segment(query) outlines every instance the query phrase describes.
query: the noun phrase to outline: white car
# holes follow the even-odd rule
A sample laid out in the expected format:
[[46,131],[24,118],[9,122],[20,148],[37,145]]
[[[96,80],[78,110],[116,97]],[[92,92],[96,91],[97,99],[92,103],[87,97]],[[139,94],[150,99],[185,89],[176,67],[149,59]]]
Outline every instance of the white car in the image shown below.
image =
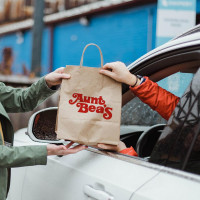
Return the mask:
[[[121,126],[121,140],[125,142],[128,146],[131,145],[138,151],[139,157],[133,157],[113,152],[108,152],[93,148],[89,148],[76,154],[61,157],[55,156],[48,157],[48,164],[44,166],[25,167],[12,169],[12,175],[11,186],[8,200],[93,200],[167,200],[172,199],[189,200],[200,199],[200,88],[200,44],[200,25],[179,37],[148,53],[128,66],[129,70],[135,74],[150,76],[150,79],[157,82],[167,77],[177,73],[185,86],[187,80],[182,79],[187,74],[191,74],[192,80],[167,124],[155,124],[152,126]],[[33,140],[37,140],[41,142],[51,142],[46,139],[53,139],[48,135],[41,139],[36,134],[35,126],[35,121],[38,115],[45,117],[45,120],[50,120],[52,127],[45,122],[43,125],[53,130],[55,129],[56,108],[52,108],[40,111],[32,116],[30,120],[28,129],[19,130],[15,135],[15,141],[14,146],[39,144],[30,139],[25,133],[26,131],[31,135]],[[130,93],[127,86],[123,85],[123,104],[127,103],[134,97]],[[137,111],[134,116],[139,116]]]

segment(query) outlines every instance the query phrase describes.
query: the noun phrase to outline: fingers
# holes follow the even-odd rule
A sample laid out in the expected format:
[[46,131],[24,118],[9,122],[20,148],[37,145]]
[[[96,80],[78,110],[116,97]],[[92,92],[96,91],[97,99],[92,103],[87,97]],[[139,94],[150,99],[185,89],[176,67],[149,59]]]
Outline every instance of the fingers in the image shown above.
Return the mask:
[[75,142],[70,142],[70,143],[66,145],[66,147],[67,149],[71,147],[74,143]]
[[68,151],[67,154],[73,154],[83,150],[89,147],[85,146],[86,145],[78,145],[74,147],[67,150]]
[[114,78],[114,73],[110,71],[101,69],[99,72],[99,73],[103,74],[112,78]]
[[57,68],[54,72],[59,73],[64,73],[64,71],[65,67],[59,67],[61,68]]
[[126,67],[124,63],[117,61],[116,62],[106,63],[102,68],[102,69],[111,70],[111,71],[119,67],[122,68],[122,67]]
[[83,150],[89,147],[86,147],[88,146],[82,145],[80,144],[75,146],[71,148],[70,147],[75,143],[73,142],[68,143],[70,144],[64,145],[59,145],[62,146],[62,149],[59,150],[63,151],[58,154],[63,155],[73,154]]
[[70,79],[71,77],[71,75],[70,74],[62,73],[57,73],[53,72],[51,81],[52,85],[57,85],[61,84],[63,78],[64,79]]
[[65,67],[61,67],[57,69],[53,72],[60,74],[59,75],[59,78],[63,79],[67,79],[71,78],[71,75],[64,72]]
[[71,148],[70,148],[72,144],[73,144],[75,143],[71,142],[67,145],[63,147],[65,147],[65,149],[62,149],[59,153],[59,155],[63,155],[74,154],[87,148],[89,148],[87,146],[83,145],[78,145]]
[[121,82],[120,77],[121,77],[121,73],[122,69],[125,65],[123,63],[119,62],[111,62],[113,63],[108,63],[103,66],[101,70],[100,68],[99,74],[100,73],[109,77],[117,81]]
[[109,70],[113,70],[113,69],[115,66],[115,62],[113,63],[106,63],[102,68],[102,69]]
[[64,74],[60,74],[60,78],[64,79],[68,79],[72,77],[71,76],[70,74],[62,73]]
[[96,145],[99,147],[97,148],[101,148],[107,150],[111,150],[116,151],[117,150],[117,146],[115,145],[101,144]]
[[71,76],[71,75],[64,72],[65,68],[66,67],[59,67],[61,68],[57,68],[54,72],[55,73],[61,74],[61,78],[70,78]]
[[109,145],[101,144],[97,144],[97,146],[98,148],[107,149]]
[[55,147],[57,151],[63,151],[67,150],[67,147],[64,145],[56,145],[56,147]]
[[99,147],[97,148],[101,148],[105,150],[110,150],[114,151],[119,152],[124,149],[127,148],[125,144],[125,142],[124,144],[121,140],[118,145],[112,145],[104,144],[100,144],[96,145]]

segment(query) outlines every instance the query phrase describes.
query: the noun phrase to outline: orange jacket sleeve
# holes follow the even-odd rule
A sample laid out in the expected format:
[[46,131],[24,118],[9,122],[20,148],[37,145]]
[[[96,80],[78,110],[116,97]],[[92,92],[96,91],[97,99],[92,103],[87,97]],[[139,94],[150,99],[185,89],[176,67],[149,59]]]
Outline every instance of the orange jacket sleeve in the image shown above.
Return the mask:
[[[154,110],[158,112],[164,119],[168,120],[176,106],[179,101],[180,98],[167,91],[161,87],[156,83],[155,83],[148,78],[149,77],[143,77],[146,79],[145,82],[138,86],[134,87],[130,87],[130,90],[143,102],[147,104]],[[120,151],[120,153],[129,155],[133,156],[137,156],[137,154],[132,147]]]
[[143,102],[147,104],[154,110],[158,112],[164,119],[168,120],[176,106],[179,101],[180,98],[162,88],[163,87],[158,86],[158,84],[152,81],[147,77],[143,77],[146,79],[145,82],[138,86],[132,88],[131,86],[130,89],[142,102]]
[[121,154],[124,154],[132,156],[138,156],[137,152],[136,152],[132,146],[129,148],[127,148],[120,151]]

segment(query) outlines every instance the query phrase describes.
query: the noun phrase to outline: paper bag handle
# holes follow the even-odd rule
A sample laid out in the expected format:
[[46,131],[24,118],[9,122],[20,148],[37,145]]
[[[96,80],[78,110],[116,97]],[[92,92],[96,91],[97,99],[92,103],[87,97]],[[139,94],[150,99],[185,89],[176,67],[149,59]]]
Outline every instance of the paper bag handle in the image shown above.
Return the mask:
[[86,45],[83,51],[80,63],[81,68],[83,65],[83,58],[85,51],[87,48],[87,47],[92,45],[97,47],[99,50],[101,58],[101,67],[103,67],[103,57],[102,52],[99,46],[93,43],[89,43],[91,44]]

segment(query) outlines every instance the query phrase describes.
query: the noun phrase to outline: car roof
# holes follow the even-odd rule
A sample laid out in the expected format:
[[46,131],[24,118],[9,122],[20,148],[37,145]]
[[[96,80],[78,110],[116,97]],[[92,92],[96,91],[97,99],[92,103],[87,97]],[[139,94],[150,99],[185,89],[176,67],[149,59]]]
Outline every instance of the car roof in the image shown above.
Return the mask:
[[172,51],[182,48],[185,48],[197,45],[199,45],[200,39],[200,25],[197,25],[188,31],[175,38],[164,44],[154,49],[143,56],[136,60],[127,67],[130,71],[137,66],[159,55]]
[[183,37],[189,35],[193,34],[200,31],[200,24],[199,24],[194,27],[185,32],[178,36],[172,39],[173,40]]

